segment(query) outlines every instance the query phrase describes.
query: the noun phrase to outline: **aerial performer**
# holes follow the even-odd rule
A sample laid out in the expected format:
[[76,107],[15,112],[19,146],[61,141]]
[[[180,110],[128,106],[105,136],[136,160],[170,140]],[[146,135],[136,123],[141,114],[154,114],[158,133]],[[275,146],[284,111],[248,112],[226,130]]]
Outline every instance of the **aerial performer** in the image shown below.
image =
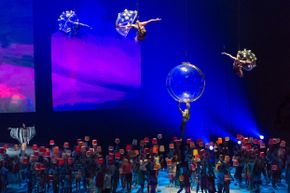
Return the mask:
[[76,14],[75,11],[71,10],[67,10],[62,12],[58,19],[59,30],[69,35],[70,36],[76,35],[81,27],[85,27],[91,29],[93,28],[87,24],[83,23],[81,23]]
[[226,55],[230,57],[230,58],[234,60],[233,67],[234,72],[240,77],[243,77],[244,75],[244,71],[242,70],[250,71],[254,68],[256,67],[256,63],[257,59],[254,53],[250,50],[245,49],[243,50],[239,50],[237,53],[236,57],[231,55],[231,54],[224,52],[221,53],[224,55]]
[[18,140],[21,146],[21,154],[24,155],[27,147],[27,144],[29,144],[30,140],[36,135],[36,131],[34,126],[30,127],[26,127],[26,126],[23,122],[22,127],[18,128],[14,128],[10,127],[7,129],[10,130],[10,136],[14,139]]
[[[191,103],[197,101],[202,95],[204,91],[205,87],[205,77],[202,71],[196,66],[188,62],[183,62],[179,65],[174,67],[168,74],[166,80],[166,86],[169,93],[174,100],[178,102],[178,108],[182,116],[180,128],[181,134],[181,138],[183,138],[187,124],[190,118],[190,113]],[[180,107],[185,105],[185,108]]]
[[[180,112],[182,116],[182,120],[180,128],[181,132],[181,136],[183,137],[184,136],[184,132],[186,127],[186,124],[190,118],[190,100],[188,99],[184,99],[186,100],[181,101],[183,100],[179,100],[178,107]],[[181,102],[184,102],[186,107],[184,110],[181,107]]]
[[138,13],[135,9],[135,11],[125,9],[123,12],[119,13],[116,21],[116,29],[118,32],[120,34],[125,37],[127,36],[130,30],[130,29],[134,28],[133,29],[137,30],[136,36],[135,37],[135,41],[138,42],[144,40],[147,32],[145,26],[150,23],[154,22],[161,21],[161,18],[150,19],[146,21],[139,21],[138,19],[136,20]]

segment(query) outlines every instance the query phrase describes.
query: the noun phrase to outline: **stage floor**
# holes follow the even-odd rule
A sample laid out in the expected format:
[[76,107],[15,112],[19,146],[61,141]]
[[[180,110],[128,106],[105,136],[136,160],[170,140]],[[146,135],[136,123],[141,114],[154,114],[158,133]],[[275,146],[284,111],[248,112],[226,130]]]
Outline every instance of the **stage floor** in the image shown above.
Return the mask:
[[[159,185],[157,189],[158,191],[156,192],[167,193],[176,193],[179,189],[175,187],[168,187],[169,183],[166,170],[162,171],[160,171],[158,178],[158,183]],[[273,189],[271,183],[267,184],[266,186],[265,182],[261,187],[261,192],[264,193],[287,193],[287,184],[285,184],[285,180],[283,178],[282,183],[283,184],[278,184],[278,186],[276,190]],[[7,193],[26,193],[27,191],[27,187],[25,183],[17,184],[19,183],[16,183],[8,185],[8,189]],[[231,184],[231,188],[230,192],[233,193],[249,193],[249,191],[246,187],[245,184],[242,184],[242,188],[238,188],[240,187],[234,183],[236,182],[232,182]],[[80,191],[76,191],[74,186],[73,188],[73,192],[75,193],[96,192],[95,190],[89,191],[83,191],[85,190]],[[139,186],[133,188],[131,192],[134,193],[138,193]],[[120,187],[117,192],[120,193],[125,192],[127,191],[122,191]],[[191,191],[194,193],[196,192],[195,187],[194,185],[194,187]],[[144,192],[146,192],[146,188],[145,187]],[[52,192],[53,191],[49,191],[49,193]],[[182,191],[182,193],[186,192]],[[9,176],[12,177],[14,176]]]

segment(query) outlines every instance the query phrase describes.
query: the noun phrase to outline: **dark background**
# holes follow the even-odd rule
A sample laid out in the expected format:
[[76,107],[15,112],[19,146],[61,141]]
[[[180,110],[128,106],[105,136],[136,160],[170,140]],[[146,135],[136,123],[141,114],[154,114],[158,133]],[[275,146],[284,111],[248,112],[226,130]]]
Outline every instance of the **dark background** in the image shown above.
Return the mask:
[[[90,111],[53,112],[52,107],[51,60],[51,53],[50,42],[51,34],[57,30],[57,18],[62,11],[70,9],[78,10],[78,6],[82,3],[90,3],[94,1],[55,1],[33,1],[35,61],[36,113],[0,114],[0,121],[1,133],[0,140],[4,142],[13,142],[6,128],[20,126],[22,122],[36,126],[37,136],[31,141],[45,143],[53,137],[57,141],[72,140],[88,135],[94,136],[105,143],[119,137],[125,141],[146,136],[155,136],[158,132],[168,136],[178,135],[181,117],[177,109],[177,104],[169,95],[166,90],[165,80],[168,73],[173,67],[184,61],[189,61],[198,66],[206,75],[207,83],[205,92],[201,99],[192,105],[192,112],[186,135],[192,137],[207,140],[213,136],[234,136],[238,133],[254,135],[258,134],[289,138],[290,116],[290,21],[290,2],[286,0],[277,1],[223,0],[219,1],[177,0],[165,0],[155,1],[151,0],[125,1],[104,0],[98,1],[104,6],[108,7],[109,12],[116,13],[126,8],[139,10],[140,18],[148,19],[158,17],[163,18],[162,22],[148,26],[148,35],[145,41],[141,43],[142,57],[142,80],[141,97],[129,103],[128,108]],[[232,61],[219,53],[225,51],[234,54],[239,50],[245,48],[251,49],[258,57],[257,68],[247,73],[243,79],[238,78],[232,71]]]

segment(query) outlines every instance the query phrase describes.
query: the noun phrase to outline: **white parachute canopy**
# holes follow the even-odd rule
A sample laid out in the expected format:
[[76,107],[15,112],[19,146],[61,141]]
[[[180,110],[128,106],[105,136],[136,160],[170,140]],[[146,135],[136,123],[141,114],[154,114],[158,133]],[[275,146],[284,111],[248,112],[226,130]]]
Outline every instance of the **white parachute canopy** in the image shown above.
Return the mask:
[[18,141],[20,144],[27,143],[29,144],[30,140],[36,135],[36,131],[34,126],[30,127],[20,128],[11,128],[11,127],[9,128],[10,132],[10,136],[14,139],[18,140]]
[[70,33],[73,29],[73,22],[78,22],[78,18],[75,12],[71,10],[66,10],[68,11],[63,11],[59,17],[58,20],[59,30],[64,32],[66,33]]
[[130,30],[130,26],[129,28],[128,26],[134,23],[138,15],[138,11],[134,10],[128,10],[126,9],[122,12],[118,13],[118,16],[116,22],[116,29],[119,34],[125,37],[127,36]]

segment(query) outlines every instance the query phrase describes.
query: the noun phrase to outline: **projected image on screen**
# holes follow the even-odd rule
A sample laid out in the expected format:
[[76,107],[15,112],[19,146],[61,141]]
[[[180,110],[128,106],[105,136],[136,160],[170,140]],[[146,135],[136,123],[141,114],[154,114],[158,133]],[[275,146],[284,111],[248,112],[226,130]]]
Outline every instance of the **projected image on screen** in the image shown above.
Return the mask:
[[7,0],[1,0],[0,3],[0,113],[19,112],[31,112],[35,111],[34,73],[33,50],[32,17],[32,0],[19,0],[15,1]]
[[[98,11],[98,9],[104,10],[106,7],[95,4],[90,4],[90,7],[87,7],[85,12],[76,11],[82,22],[87,23],[93,27],[93,30],[82,28],[76,36],[70,37],[60,31],[53,34],[51,42],[52,48],[52,68],[53,102],[54,110],[58,111],[71,110],[88,110],[110,108],[115,108],[137,97],[141,82],[140,71],[140,49],[139,45],[135,43],[133,38],[122,38],[115,30],[115,23],[116,12],[111,13],[102,11]],[[86,15],[90,12],[93,15]],[[91,11],[89,9],[95,9]]]

